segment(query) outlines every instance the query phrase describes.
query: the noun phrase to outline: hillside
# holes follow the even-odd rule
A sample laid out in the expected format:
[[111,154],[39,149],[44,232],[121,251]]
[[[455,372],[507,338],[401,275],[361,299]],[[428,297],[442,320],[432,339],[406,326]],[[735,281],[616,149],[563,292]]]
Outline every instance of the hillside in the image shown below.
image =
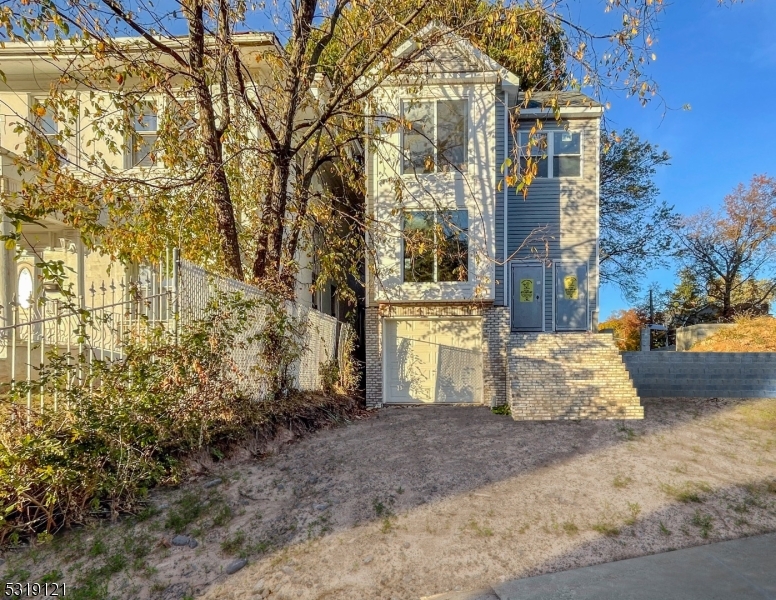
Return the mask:
[[763,316],[754,318],[741,318],[736,321],[734,326],[720,331],[693,346],[690,352],[776,352],[776,318],[769,316]]

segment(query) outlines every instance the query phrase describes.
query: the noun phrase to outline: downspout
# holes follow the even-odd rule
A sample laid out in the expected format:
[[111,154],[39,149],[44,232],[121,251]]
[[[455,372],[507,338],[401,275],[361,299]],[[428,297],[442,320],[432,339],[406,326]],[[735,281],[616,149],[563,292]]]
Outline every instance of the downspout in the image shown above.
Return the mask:
[[598,332],[598,322],[600,318],[600,215],[600,138],[601,134],[600,125],[600,115],[596,122],[596,225],[596,241],[595,252],[596,294],[595,309],[593,314],[590,319],[590,327],[593,332]]
[[[509,291],[511,274],[509,271],[507,261],[509,244],[508,243],[508,187],[505,180],[503,192],[504,196],[503,203],[503,253],[502,257],[503,265],[503,290],[504,296],[503,300],[504,306],[510,306],[510,300]],[[505,162],[508,157],[509,109],[509,92],[504,91],[504,117],[503,122],[504,142],[504,150],[503,159]]]

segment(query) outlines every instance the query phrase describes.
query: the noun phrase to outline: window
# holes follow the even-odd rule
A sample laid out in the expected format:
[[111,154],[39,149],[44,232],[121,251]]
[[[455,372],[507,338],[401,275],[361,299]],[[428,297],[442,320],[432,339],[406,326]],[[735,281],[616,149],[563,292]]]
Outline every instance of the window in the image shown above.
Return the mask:
[[66,127],[55,118],[55,110],[47,104],[47,99],[40,98],[33,101],[33,124],[40,137],[37,139],[36,156],[37,160],[43,160],[49,152],[54,151],[59,157],[60,162],[69,161],[73,163],[76,159],[75,137],[66,136]]
[[403,261],[405,282],[419,282],[468,281],[468,212],[464,210],[447,211],[413,211],[404,213],[403,232]]
[[537,166],[536,176],[543,178],[576,177],[581,176],[581,136],[579,132],[556,131],[552,132],[538,132],[531,136],[529,132],[521,132],[519,137],[521,170],[525,170],[527,163],[527,158],[533,157]]
[[141,166],[153,166],[156,161],[154,147],[158,137],[158,119],[156,106],[152,104],[145,104],[141,107],[138,107],[132,114],[133,138],[131,141],[130,154],[131,158],[129,167]]
[[439,101],[402,102],[403,117],[412,125],[403,130],[403,173],[409,174],[462,171],[466,170],[468,138],[468,109],[466,100],[437,100]]
[[579,177],[581,174],[581,151],[580,134],[571,132],[564,131],[562,132],[553,132],[553,177]]
[[17,284],[17,302],[21,308],[26,309],[30,307],[33,294],[33,281],[31,273],[29,269],[23,268],[19,273]]

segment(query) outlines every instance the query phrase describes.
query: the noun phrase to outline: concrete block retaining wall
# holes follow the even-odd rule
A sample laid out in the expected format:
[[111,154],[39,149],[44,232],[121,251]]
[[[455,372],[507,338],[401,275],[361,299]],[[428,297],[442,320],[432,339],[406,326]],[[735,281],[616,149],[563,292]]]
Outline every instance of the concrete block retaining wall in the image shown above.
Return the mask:
[[767,353],[651,352],[625,352],[622,357],[640,397],[729,397],[733,398],[766,397],[776,398],[776,352]]

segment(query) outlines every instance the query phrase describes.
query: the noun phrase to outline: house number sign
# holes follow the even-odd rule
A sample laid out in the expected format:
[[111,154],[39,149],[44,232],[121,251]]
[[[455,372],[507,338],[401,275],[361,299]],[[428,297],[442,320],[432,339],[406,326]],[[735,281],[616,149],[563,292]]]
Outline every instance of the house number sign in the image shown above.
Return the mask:
[[567,299],[574,300],[578,299],[578,282],[576,276],[565,276],[564,279],[564,298]]
[[534,283],[533,279],[520,279],[520,302],[529,302],[533,301],[534,287]]

